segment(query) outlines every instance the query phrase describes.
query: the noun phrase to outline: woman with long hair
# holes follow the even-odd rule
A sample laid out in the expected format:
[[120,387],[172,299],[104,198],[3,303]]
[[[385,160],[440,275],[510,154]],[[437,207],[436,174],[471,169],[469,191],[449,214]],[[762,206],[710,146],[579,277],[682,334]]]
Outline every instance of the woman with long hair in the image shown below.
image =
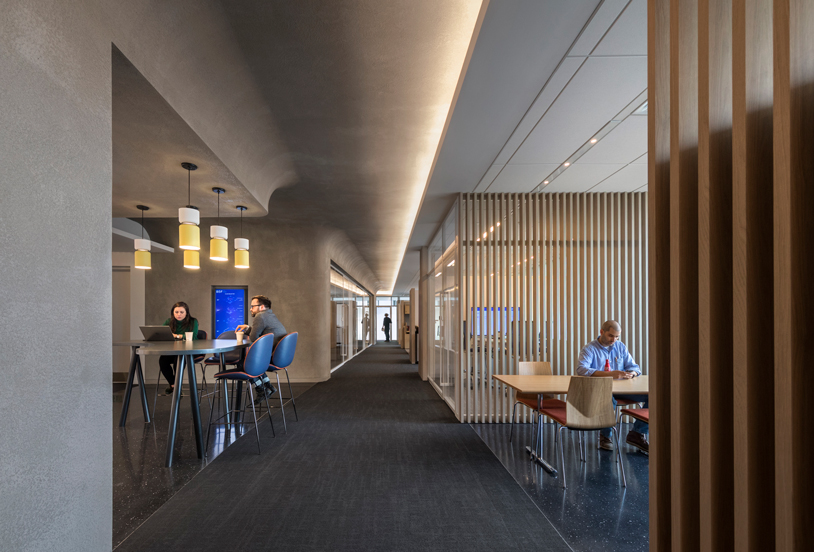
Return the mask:
[[[189,306],[184,302],[176,302],[171,309],[171,316],[162,325],[169,326],[176,339],[185,339],[185,333],[192,332],[193,339],[197,338],[198,328],[198,321],[191,316]],[[175,378],[175,368],[178,356],[173,355],[160,355],[159,362],[161,372],[170,385],[164,392],[169,395],[173,393]]]

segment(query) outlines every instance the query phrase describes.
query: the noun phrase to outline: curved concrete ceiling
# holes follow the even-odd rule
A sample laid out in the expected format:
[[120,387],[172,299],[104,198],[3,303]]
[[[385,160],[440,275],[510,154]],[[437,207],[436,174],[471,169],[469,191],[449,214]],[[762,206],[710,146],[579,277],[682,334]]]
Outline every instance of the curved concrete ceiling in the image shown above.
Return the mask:
[[297,174],[295,185],[274,191],[269,204],[269,217],[278,221],[323,223],[345,231],[383,286],[392,288],[443,130],[482,4],[481,0],[360,0],[336,2],[254,0],[221,4],[288,149]]
[[188,203],[187,171],[180,166],[183,161],[195,163],[199,168],[191,174],[191,203],[199,208],[202,216],[211,217],[216,215],[218,198],[211,188],[217,186],[227,190],[220,198],[221,217],[239,216],[236,205],[248,206],[245,216],[266,214],[266,207],[244,186],[120,51],[113,46],[112,59],[112,83],[113,183],[112,204],[114,217],[139,217],[141,213],[135,206],[141,203],[151,208],[144,215],[150,218],[177,218],[177,209]]

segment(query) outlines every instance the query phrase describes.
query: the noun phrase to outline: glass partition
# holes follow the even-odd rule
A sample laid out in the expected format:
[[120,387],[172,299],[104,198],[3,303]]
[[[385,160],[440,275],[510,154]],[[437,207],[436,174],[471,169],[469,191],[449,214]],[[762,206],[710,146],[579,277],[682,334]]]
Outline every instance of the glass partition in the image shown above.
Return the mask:
[[330,272],[331,298],[331,367],[334,368],[345,362],[371,344],[371,316],[370,309],[371,295],[365,290],[340,272],[332,268]]

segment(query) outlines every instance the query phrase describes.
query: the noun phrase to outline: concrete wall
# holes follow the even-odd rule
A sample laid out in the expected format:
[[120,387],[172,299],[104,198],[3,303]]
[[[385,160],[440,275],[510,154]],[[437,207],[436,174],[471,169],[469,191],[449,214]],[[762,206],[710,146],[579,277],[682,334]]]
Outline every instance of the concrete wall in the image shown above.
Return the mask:
[[[215,262],[208,259],[208,239],[202,245],[200,270],[183,269],[182,253],[153,255],[153,267],[146,275],[146,324],[160,324],[168,317],[171,306],[178,301],[188,302],[192,315],[199,320],[199,328],[211,333],[211,285],[248,285],[249,296],[265,294],[272,300],[272,309],[288,330],[300,332],[295,360],[289,370],[292,381],[324,381],[330,378],[330,290],[329,273],[331,259],[362,283],[370,279],[365,270],[367,266],[352,246],[338,232],[316,226],[280,225],[266,219],[244,220],[244,236],[250,239],[250,270],[235,269],[232,249],[229,262]],[[156,240],[177,247],[177,220],[147,220],[145,226]],[[152,383],[157,376],[158,366],[156,358],[147,357],[147,380]],[[215,219],[202,219],[201,224],[201,238],[208,236],[208,227],[215,223]],[[235,236],[239,225],[229,218],[230,238]],[[356,268],[349,271],[342,261]]]
[[0,238],[0,370],[3,375],[0,398],[0,548],[6,550],[110,550],[112,529],[111,350],[111,167],[110,44],[99,31],[105,25],[96,11],[80,9],[72,2],[3,2],[0,20]]

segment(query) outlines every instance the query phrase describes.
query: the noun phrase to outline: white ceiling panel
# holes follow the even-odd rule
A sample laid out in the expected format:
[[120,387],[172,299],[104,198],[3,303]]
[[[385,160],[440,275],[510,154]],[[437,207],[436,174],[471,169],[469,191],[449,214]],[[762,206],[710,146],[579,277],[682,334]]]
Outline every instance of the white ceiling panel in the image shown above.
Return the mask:
[[584,192],[590,190],[598,183],[626,165],[620,164],[595,164],[583,165],[575,164],[570,167],[547,186],[543,189],[543,193],[566,192]]
[[494,163],[507,163],[526,138],[531,132],[560,93],[577,71],[585,60],[585,58],[565,58],[528,110],[497,157]]
[[501,164],[493,164],[486,172],[479,183],[473,191],[476,192],[484,192],[490,185],[501,170],[504,166]]
[[647,153],[646,153],[641,156],[632,162],[635,164],[644,164],[646,165],[648,161],[647,157]]
[[627,192],[634,191],[639,188],[648,183],[648,169],[647,165],[637,164],[630,164],[609,177],[590,190],[590,192]]
[[606,0],[597,11],[589,24],[570,51],[568,55],[585,56],[589,55],[627,4],[629,0]]
[[641,116],[629,116],[615,127],[612,131],[578,159],[577,164],[631,163],[647,152],[647,117]]
[[591,55],[647,55],[647,0],[633,0],[619,18]]
[[511,160],[515,163],[533,164],[538,163],[562,163],[586,141],[647,87],[647,57],[600,57],[587,60],[545,116]]
[[559,166],[555,164],[542,164],[522,165],[510,164],[505,166],[491,186],[487,191],[490,193],[506,193],[511,192],[524,193],[531,192],[547,176]]

